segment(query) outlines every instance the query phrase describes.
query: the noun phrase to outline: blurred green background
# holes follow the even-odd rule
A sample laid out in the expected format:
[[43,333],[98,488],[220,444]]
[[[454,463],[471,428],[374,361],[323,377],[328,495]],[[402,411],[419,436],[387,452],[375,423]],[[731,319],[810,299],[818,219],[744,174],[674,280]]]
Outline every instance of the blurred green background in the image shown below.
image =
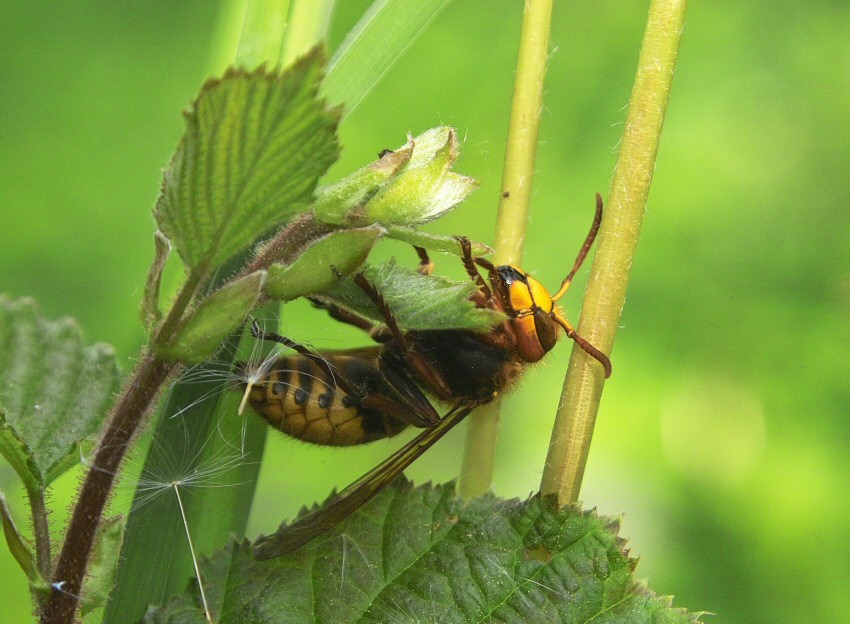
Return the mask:
[[[832,1],[745,3],[719,1],[690,5],[672,97],[622,323],[582,491],[584,504],[607,514],[624,514],[623,533],[640,562],[636,574],[679,606],[714,612],[715,623],[841,622],[850,619],[850,516],[848,445],[850,441],[850,200],[850,4]],[[180,112],[227,49],[216,47],[219,3],[140,2],[34,3],[0,2],[0,206],[0,291],[37,298],[47,316],[75,316],[90,340],[114,344],[127,371],[143,339],[136,311],[153,248],[151,207],[157,194],[160,172],[183,130]],[[327,179],[336,179],[413,133],[441,123],[456,126],[465,141],[458,170],[483,182],[470,201],[429,229],[490,242],[499,188],[522,2],[457,0],[438,18],[341,128],[343,155]],[[595,191],[607,192],[649,3],[604,2],[556,4],[534,197],[523,266],[552,288],[560,283],[587,231]],[[399,445],[396,440],[358,449],[320,449],[272,435],[251,522],[251,534],[270,530],[300,506],[357,477]],[[538,485],[569,347],[565,340],[505,403],[494,488],[502,497],[527,496]],[[284,332],[322,349],[362,344],[365,339],[299,303],[281,311]],[[25,581],[4,546],[0,547],[0,621],[25,623],[31,616]],[[409,473],[416,481],[453,479],[458,470],[462,430],[440,444]],[[28,523],[23,491],[9,467],[0,464],[0,483],[21,526]],[[331,48],[335,47],[369,2],[345,0],[333,22]],[[54,524],[62,527],[79,476],[71,473],[53,491]],[[576,318],[586,268],[566,303],[568,317]],[[388,244],[383,252],[414,262],[411,251]],[[451,259],[437,258],[441,270],[457,271]],[[116,505],[130,496],[124,484]]]

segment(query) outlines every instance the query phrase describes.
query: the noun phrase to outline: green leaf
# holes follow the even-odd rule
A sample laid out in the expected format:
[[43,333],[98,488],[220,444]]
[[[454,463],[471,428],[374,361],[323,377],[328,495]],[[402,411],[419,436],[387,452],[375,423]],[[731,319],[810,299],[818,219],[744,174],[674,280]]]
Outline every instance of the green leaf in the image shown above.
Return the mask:
[[[154,606],[150,606],[142,621],[149,624],[208,624],[208,621],[202,611],[188,598],[179,598],[171,601],[166,609]],[[221,622],[217,618],[215,622]]]
[[60,476],[80,463],[82,458],[89,457],[96,447],[96,440],[92,438],[87,438],[80,441],[76,447],[76,452],[70,453],[66,457],[55,464],[47,473],[45,477],[45,482],[49,484],[56,480]]
[[374,226],[365,228],[335,231],[316,241],[304,250],[291,265],[272,265],[269,269],[269,277],[266,282],[265,289],[270,296],[283,301],[288,301],[304,295],[315,293],[330,287],[339,280],[338,275],[348,275],[360,267],[366,259],[372,247],[384,231],[381,227]]
[[157,353],[163,356],[193,363],[201,362],[210,357],[219,347],[224,339],[237,329],[258,301],[266,276],[266,271],[257,271],[224,286],[202,301],[172,344],[156,348]]
[[[294,553],[262,563],[251,558],[249,544],[234,545],[216,554],[202,569],[207,591],[223,593],[223,607],[218,621],[232,623],[275,623],[432,621],[437,613],[440,622],[565,622],[683,624],[699,621],[699,615],[669,608],[669,599],[659,598],[633,581],[632,575],[636,562],[629,558],[617,533],[617,521],[572,508],[558,511],[539,498],[504,501],[488,495],[467,502],[454,495],[453,485],[414,487],[402,477],[341,524]],[[146,621],[161,623],[189,622],[191,597],[184,596],[149,614]]]
[[[412,227],[394,225],[386,227],[388,237],[411,245],[425,248],[429,250],[450,254],[460,257],[463,253],[456,237],[439,235],[423,232]],[[482,243],[471,241],[473,257],[482,257],[493,253],[493,249]]]
[[6,502],[4,495],[0,491],[0,518],[2,522],[4,535],[10,552],[26,575],[35,591],[42,591],[49,587],[49,583],[43,579],[37,567],[35,555],[26,541],[17,529]]
[[6,414],[0,410],[0,452],[22,481],[25,488],[30,492],[36,492],[43,488],[43,476],[35,462],[31,450],[15,429],[6,422]]
[[85,347],[78,325],[69,318],[51,321],[40,316],[34,302],[29,299],[12,300],[0,295],[0,402],[6,414],[1,429],[2,449],[18,457],[14,461],[19,467],[22,460],[31,464],[21,476],[25,481],[29,478],[37,479],[40,487],[44,487],[61,474],[58,469],[75,464],[79,458],[78,444],[97,435],[118,389],[119,373],[112,347],[103,343]]
[[113,584],[123,537],[125,518],[122,514],[103,519],[98,527],[83,589],[83,597],[82,614],[85,615],[104,606]]
[[329,63],[328,75],[322,86],[322,93],[333,103],[345,103],[347,115],[354,109],[440,12],[449,4],[450,0],[375,0],[369,9],[347,35]]
[[[472,281],[456,282],[436,275],[424,276],[414,271],[395,266],[394,261],[379,265],[367,267],[364,272],[367,278],[381,294],[391,310],[400,327],[406,330],[429,330],[462,329],[476,331],[487,331],[504,319],[503,315],[490,309],[477,309],[468,299],[475,292],[476,286]],[[384,323],[381,313],[352,279],[348,278],[337,282],[332,288],[316,295],[319,300],[336,305],[378,323]]]
[[318,179],[336,159],[339,151],[335,135],[339,112],[326,109],[317,93],[324,61],[322,51],[315,49],[280,75],[259,69],[250,73],[232,68],[222,79],[208,82],[186,115],[187,129],[165,174],[155,213],[160,228],[171,240],[186,265],[193,269],[209,269],[249,246],[260,235],[308,208]]
[[157,230],[154,235],[155,249],[155,256],[150,268],[147,279],[140,309],[141,323],[150,331],[162,316],[159,305],[161,279],[164,267],[171,250],[171,242],[163,235],[161,231]]

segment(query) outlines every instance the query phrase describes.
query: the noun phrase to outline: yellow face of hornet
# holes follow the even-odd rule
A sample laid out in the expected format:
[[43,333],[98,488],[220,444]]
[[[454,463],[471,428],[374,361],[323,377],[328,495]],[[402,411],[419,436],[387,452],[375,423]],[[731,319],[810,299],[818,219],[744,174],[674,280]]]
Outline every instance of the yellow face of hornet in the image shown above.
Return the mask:
[[496,268],[491,278],[494,287],[502,301],[516,340],[516,348],[523,360],[527,362],[537,362],[556,344],[559,334],[558,325],[563,326],[569,336],[572,329],[567,324],[549,291],[538,281],[518,267],[511,265],[504,265]]

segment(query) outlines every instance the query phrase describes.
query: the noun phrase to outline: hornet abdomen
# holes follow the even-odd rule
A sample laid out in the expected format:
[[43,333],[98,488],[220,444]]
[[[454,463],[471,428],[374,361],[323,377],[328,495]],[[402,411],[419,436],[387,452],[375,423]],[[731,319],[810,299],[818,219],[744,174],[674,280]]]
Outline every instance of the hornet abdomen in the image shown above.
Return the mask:
[[364,394],[384,395],[392,391],[377,368],[378,348],[369,348],[350,352],[332,353],[322,356],[328,367],[302,355],[294,355],[278,359],[266,377],[251,388],[248,399],[252,407],[273,427],[300,440],[322,445],[347,446],[360,444],[395,435],[408,426],[405,422],[360,405],[357,399],[344,392],[328,374],[328,368],[334,375],[338,374]]

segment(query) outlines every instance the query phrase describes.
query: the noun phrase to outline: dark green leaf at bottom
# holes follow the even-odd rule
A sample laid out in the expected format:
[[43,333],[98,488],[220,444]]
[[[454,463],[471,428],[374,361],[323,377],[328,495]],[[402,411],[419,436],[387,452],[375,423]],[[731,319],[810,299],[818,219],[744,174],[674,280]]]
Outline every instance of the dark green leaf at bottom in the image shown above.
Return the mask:
[[[669,599],[660,598],[634,582],[632,574],[636,562],[629,558],[622,539],[617,536],[618,521],[573,509],[556,511],[540,498],[504,501],[489,495],[467,502],[455,496],[453,485],[413,487],[410,482],[400,478],[347,520],[294,553],[268,561],[253,561],[248,543],[230,546],[232,560],[228,570],[217,564],[225,554],[215,555],[202,570],[207,593],[223,594],[223,609],[217,621],[224,623],[368,623],[431,621],[442,623],[503,622],[685,623],[698,621],[699,615],[671,608]],[[148,614],[147,621],[161,623],[192,622],[192,598],[182,597]]]

